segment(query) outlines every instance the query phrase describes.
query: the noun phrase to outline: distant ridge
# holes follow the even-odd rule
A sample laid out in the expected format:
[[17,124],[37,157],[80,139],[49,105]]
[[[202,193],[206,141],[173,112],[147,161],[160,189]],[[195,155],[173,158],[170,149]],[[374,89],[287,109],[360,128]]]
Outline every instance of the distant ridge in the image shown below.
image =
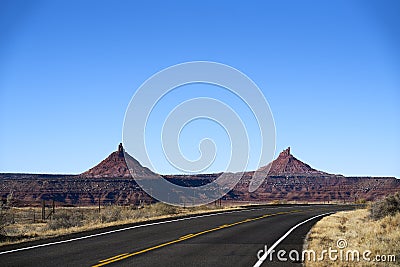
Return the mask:
[[[112,153],[96,166],[79,175],[24,174],[0,174],[0,200],[5,201],[11,193],[16,206],[42,206],[42,201],[54,200],[61,205],[98,205],[99,201],[103,204],[142,205],[143,201],[149,203],[154,201],[138,184],[136,178],[153,179],[165,179],[175,184],[189,187],[205,185],[213,181],[219,177],[220,173],[191,175],[158,175],[142,165],[136,160],[125,152],[121,143],[116,151]],[[227,201],[294,201],[340,203],[363,201],[371,201],[400,191],[400,180],[393,177],[346,177],[342,175],[329,174],[315,169],[292,156],[289,148],[280,153],[278,157],[268,165],[258,169],[265,178],[263,182],[255,192],[249,192],[249,185],[255,171],[244,172],[243,177],[235,187],[223,199]],[[129,171],[125,159],[132,169]]]
[[[149,178],[160,177],[159,175],[153,172],[147,168],[142,166],[138,161],[124,151],[122,143],[120,143],[117,151],[112,153],[105,159],[94,167],[85,172],[80,175],[81,177],[90,178],[129,178],[133,176],[135,178]],[[125,160],[126,160],[131,164],[128,164],[132,167],[130,171],[129,170]]]

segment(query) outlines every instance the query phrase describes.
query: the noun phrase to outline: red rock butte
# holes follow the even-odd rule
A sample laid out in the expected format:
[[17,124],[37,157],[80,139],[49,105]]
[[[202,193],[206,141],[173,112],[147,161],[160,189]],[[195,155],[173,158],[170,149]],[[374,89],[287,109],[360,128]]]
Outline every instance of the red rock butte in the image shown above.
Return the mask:
[[[269,176],[287,175],[297,175],[301,174],[306,175],[327,175],[327,173],[311,168],[309,165],[304,163],[293,156],[290,152],[290,146],[284,150],[279,154],[278,158],[273,161],[268,173]],[[267,166],[261,167],[258,171],[265,171],[269,166],[268,164]]]
[[[135,178],[161,177],[157,174],[156,174],[147,168],[142,166],[138,161],[125,152],[121,142],[118,147],[118,150],[112,153],[105,159],[97,165],[85,172],[81,174],[81,177],[90,178],[103,178],[107,177],[116,178],[116,177],[121,178],[123,177],[128,178],[134,177]],[[129,169],[126,161],[128,161],[131,168]]]
[[[118,177],[135,177],[133,178],[160,176],[145,167],[144,167],[135,159],[125,152],[121,142],[118,147],[118,150],[112,153],[105,159],[97,165],[85,172],[81,174],[82,177],[91,178]],[[293,156],[290,152],[290,146],[279,154],[278,158],[273,161],[272,164],[267,165],[260,168],[259,171],[265,172],[270,165],[272,165],[268,172],[268,176],[293,175],[310,175],[308,176],[329,175],[327,173],[311,168],[308,164],[304,163]],[[127,159],[131,168],[129,171],[126,161]]]
[[[104,204],[139,205],[144,201],[149,202],[156,201],[145,193],[136,182],[135,178],[148,178],[165,179],[176,184],[189,187],[203,185],[211,182],[218,178],[220,174],[176,175],[160,175],[155,173],[143,166],[125,151],[121,143],[117,151],[113,152],[96,166],[79,175],[26,174],[10,173],[0,173],[0,196],[4,203],[11,193],[15,206],[40,206],[43,200],[51,200],[56,202],[60,205],[96,205],[99,201]],[[400,191],[400,180],[394,177],[346,177],[342,175],[331,174],[316,170],[293,156],[289,147],[280,153],[274,161],[258,170],[265,174],[265,180],[255,192],[249,192],[249,185],[255,171],[245,172],[239,182],[223,199],[227,201],[237,201],[266,202],[270,201],[333,202],[339,203],[363,200],[374,200]]]

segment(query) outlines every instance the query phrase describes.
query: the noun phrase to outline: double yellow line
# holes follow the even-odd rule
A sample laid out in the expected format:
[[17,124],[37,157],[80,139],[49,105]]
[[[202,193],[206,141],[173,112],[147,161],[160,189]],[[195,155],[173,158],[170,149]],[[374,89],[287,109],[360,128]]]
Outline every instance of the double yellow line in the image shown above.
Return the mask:
[[241,221],[229,224],[225,224],[217,227],[196,233],[191,233],[180,237],[180,238],[151,247],[136,252],[130,253],[126,253],[120,254],[100,261],[96,264],[91,267],[98,267],[106,265],[115,262],[120,261],[124,259],[151,251],[160,248],[186,240],[208,233],[220,230],[225,228],[232,227],[237,225],[254,221],[258,220],[277,215],[280,215],[292,213],[302,212],[302,210],[294,210],[292,211],[280,212],[272,214],[267,214],[257,217],[253,218],[249,218]]

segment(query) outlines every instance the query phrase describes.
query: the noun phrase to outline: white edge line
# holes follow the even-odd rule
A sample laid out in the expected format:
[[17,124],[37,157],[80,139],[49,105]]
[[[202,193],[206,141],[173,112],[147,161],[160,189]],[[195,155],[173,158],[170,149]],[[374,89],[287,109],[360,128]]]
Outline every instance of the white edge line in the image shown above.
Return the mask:
[[263,262],[265,261],[268,256],[275,248],[281,242],[294,230],[298,227],[307,222],[319,217],[334,213],[336,212],[329,212],[323,214],[317,215],[306,220],[301,222],[294,226],[289,230],[281,237],[268,249],[266,253],[264,253],[262,257],[255,263],[253,267],[260,267]]
[[65,240],[47,243],[32,246],[15,249],[6,251],[0,252],[0,255],[26,250],[42,247],[65,243],[71,242],[74,241],[86,239],[113,233],[118,232],[144,227],[156,225],[169,223],[199,218],[212,216],[232,213],[239,212],[247,211],[260,210],[264,208],[258,209],[254,208],[252,209],[248,209],[228,211],[208,214],[200,215],[195,216],[164,221],[144,224],[140,225],[137,225],[129,227],[117,229],[95,234],[79,237]]

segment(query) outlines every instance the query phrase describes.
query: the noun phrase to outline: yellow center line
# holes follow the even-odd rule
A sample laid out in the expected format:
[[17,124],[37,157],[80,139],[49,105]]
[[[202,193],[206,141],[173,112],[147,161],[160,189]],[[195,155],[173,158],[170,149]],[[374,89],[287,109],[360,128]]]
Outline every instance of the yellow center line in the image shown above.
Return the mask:
[[296,210],[292,211],[279,212],[272,214],[267,214],[257,217],[253,218],[249,218],[241,221],[229,224],[225,224],[214,228],[202,231],[197,233],[193,233],[185,235],[177,239],[151,247],[136,252],[130,253],[126,253],[115,256],[104,260],[100,260],[98,264],[91,266],[94,267],[99,267],[134,256],[153,250],[173,244],[199,236],[208,233],[216,231],[222,229],[245,223],[262,219],[268,217],[285,214],[302,212],[302,210]]
[[190,234],[183,236],[178,239],[186,239],[192,236],[193,236],[193,234]]
[[124,253],[107,259],[101,260],[98,262],[104,262],[118,258],[128,254],[129,253]]

